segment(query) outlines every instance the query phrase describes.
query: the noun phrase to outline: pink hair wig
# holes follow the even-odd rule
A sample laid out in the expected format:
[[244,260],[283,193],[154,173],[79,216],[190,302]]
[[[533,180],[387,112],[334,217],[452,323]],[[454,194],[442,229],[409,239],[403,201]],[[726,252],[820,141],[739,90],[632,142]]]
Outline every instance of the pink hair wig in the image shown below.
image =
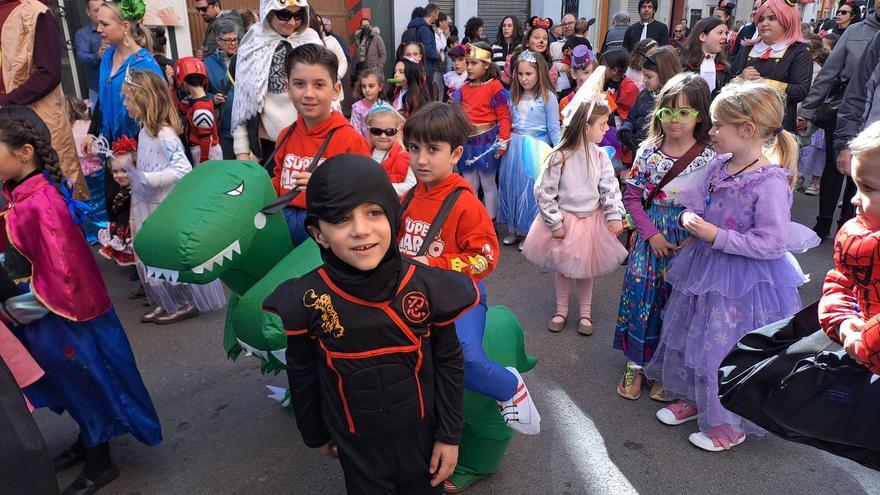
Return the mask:
[[[796,42],[804,42],[801,27],[801,17],[798,8],[787,3],[787,0],[768,0],[761,5],[754,14],[753,21],[757,27],[759,19],[770,11],[775,14],[785,31],[781,39],[777,40],[776,43],[781,43],[792,44]],[[743,45],[753,45],[758,41],[747,41],[743,40]]]

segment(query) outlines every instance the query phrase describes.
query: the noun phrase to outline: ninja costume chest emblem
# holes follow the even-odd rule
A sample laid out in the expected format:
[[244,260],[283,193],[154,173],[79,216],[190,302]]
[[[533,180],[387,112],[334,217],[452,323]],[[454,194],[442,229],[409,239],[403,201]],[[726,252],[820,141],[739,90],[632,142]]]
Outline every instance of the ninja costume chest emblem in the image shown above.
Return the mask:
[[329,294],[322,294],[319,297],[313,289],[308,289],[303,296],[303,303],[305,307],[317,309],[321,314],[321,327],[322,331],[336,338],[340,338],[345,334],[345,329],[341,324],[337,313],[334,308]]
[[427,320],[427,319],[430,314],[428,303],[425,295],[420,292],[415,291],[405,294],[402,300],[402,309],[404,314],[409,321],[414,324],[420,324]]

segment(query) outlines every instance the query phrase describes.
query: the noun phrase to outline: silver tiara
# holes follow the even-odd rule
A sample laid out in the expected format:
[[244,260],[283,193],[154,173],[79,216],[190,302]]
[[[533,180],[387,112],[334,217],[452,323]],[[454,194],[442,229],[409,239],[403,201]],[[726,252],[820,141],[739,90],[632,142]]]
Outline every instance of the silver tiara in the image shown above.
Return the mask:
[[95,140],[92,145],[92,150],[93,154],[101,156],[108,159],[113,157],[113,152],[109,142],[103,135],[99,135]]
[[143,86],[135,82],[131,76],[131,65],[126,66],[126,71],[124,77],[124,83],[136,87],[143,89],[144,89]]
[[520,62],[536,63],[536,56],[534,52],[530,50],[524,50],[519,56],[517,60],[518,64]]

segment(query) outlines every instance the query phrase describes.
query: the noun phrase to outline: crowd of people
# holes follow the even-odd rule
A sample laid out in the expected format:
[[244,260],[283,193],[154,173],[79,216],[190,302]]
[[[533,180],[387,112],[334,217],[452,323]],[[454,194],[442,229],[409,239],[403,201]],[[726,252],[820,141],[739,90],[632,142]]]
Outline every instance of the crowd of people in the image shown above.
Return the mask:
[[[859,240],[877,237],[880,148],[880,33],[879,1],[864,15],[854,0],[840,0],[834,23],[803,24],[795,1],[754,0],[749,24],[733,25],[736,4],[722,0],[710,17],[669,27],[656,19],[658,0],[639,0],[637,24],[618,11],[597,50],[587,38],[595,20],[504,17],[493,40],[479,17],[468,20],[461,34],[436,4],[416,8],[393,52],[367,17],[352,36],[343,36],[304,0],[261,0],[259,13],[223,9],[220,0],[198,0],[194,5],[208,26],[197,56],[168,60],[164,30],[144,27],[142,0],[87,1],[89,24],[76,34],[77,57],[88,73],[88,102],[60,92],[60,47],[35,49],[36,39],[59,39],[52,13],[37,0],[0,1],[4,76],[0,84],[0,179],[3,183],[5,238],[0,277],[0,394],[13,423],[33,435],[28,407],[67,411],[81,432],[70,448],[48,461],[42,439],[23,445],[18,481],[37,493],[57,492],[53,472],[85,463],[81,473],[63,494],[91,494],[120,476],[110,454],[111,439],[129,433],[148,446],[161,442],[160,423],[90,247],[131,274],[133,300],[144,300],[143,323],[172,324],[227,305],[220,281],[198,286],[159,276],[140,261],[131,241],[179,181],[207,160],[261,162],[280,198],[292,245],[317,242],[324,267],[278,287],[264,304],[288,329],[287,365],[296,420],[306,445],[340,460],[349,493],[456,493],[467,488],[451,482],[462,431],[462,390],[493,398],[506,425],[526,435],[540,432],[539,410],[519,371],[490,360],[482,348],[489,296],[485,283],[503,256],[520,256],[555,273],[556,306],[548,309],[547,329],[555,334],[571,325],[583,336],[593,335],[593,281],[626,265],[612,347],[623,353],[618,396],[636,401],[646,389],[651,399],[665,403],[655,415],[666,426],[698,421],[690,443],[709,452],[724,451],[765,430],[720,405],[717,368],[743,335],[798,313],[804,275],[793,256],[829,238],[837,206],[839,236]],[[880,373],[876,286],[864,265],[879,262],[876,251],[851,253],[852,243],[837,244],[820,317],[823,330],[869,370]],[[794,190],[819,196],[819,213],[813,230],[790,221]],[[325,294],[330,307],[304,303],[307,292]],[[327,332],[328,310],[346,326]],[[20,407],[8,400],[13,385]],[[569,308],[574,284],[577,310]]]

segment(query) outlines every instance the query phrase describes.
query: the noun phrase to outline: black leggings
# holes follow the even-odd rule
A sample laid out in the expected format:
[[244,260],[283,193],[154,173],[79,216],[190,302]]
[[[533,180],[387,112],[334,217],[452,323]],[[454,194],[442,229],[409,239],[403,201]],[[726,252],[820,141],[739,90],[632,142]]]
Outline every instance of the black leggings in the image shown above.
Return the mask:
[[855,194],[856,188],[851,177],[845,176],[838,171],[836,166],[838,150],[834,148],[833,143],[834,126],[825,130],[826,160],[820,183],[819,210],[814,230],[822,237],[827,237],[830,232],[842,188],[845,182],[843,203],[841,207],[840,217],[838,221],[838,227],[854,216],[854,207],[850,201]]

